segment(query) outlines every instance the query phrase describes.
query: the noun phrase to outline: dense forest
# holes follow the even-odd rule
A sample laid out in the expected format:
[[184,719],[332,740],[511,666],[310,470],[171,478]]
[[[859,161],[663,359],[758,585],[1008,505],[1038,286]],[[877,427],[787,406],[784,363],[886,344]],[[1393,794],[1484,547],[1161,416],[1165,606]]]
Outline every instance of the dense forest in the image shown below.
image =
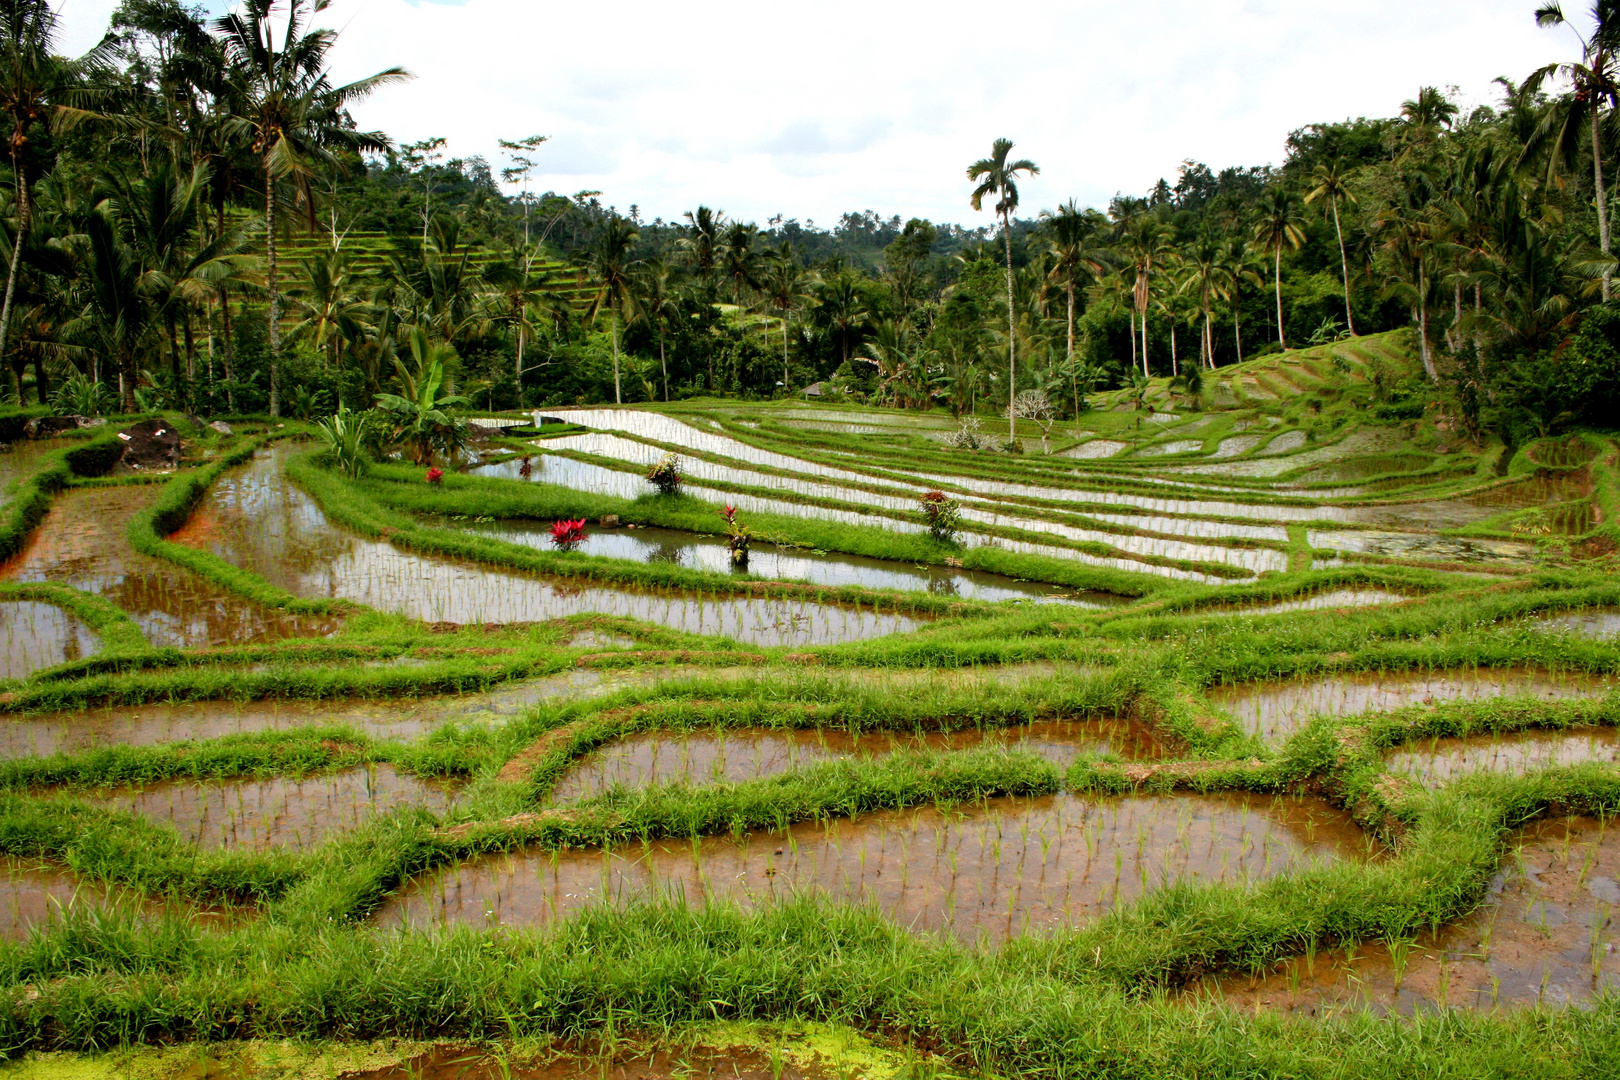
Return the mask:
[[1072,412],[1090,391],[1168,375],[1195,392],[1203,371],[1270,351],[1412,325],[1427,378],[1403,392],[1420,410],[1438,403],[1473,435],[1607,422],[1620,411],[1620,307],[1613,301],[1609,171],[1620,143],[1620,6],[1605,0],[1567,21],[1555,5],[1525,16],[1525,33],[1546,33],[1549,67],[1499,78],[1500,104],[1466,113],[1435,87],[1419,87],[1394,117],[1314,124],[1291,133],[1282,165],[1214,170],[1193,160],[1143,194],[1118,194],[1105,209],[1067,204],[1033,213],[1017,201],[1018,180],[1036,167],[1004,140],[960,177],[965,226],[852,212],[830,227],[777,217],[758,225],[701,205],[671,221],[604,204],[602,192],[537,193],[545,139],[514,133],[499,161],[447,158],[444,138],[403,145],[354,125],[350,107],[409,74],[396,69],[341,87],[327,73],[336,34],[311,27],[312,0],[250,0],[219,20],[172,0],[124,0],[100,46],[82,58],[58,56],[46,0],[0,0],[0,100],[10,132],[0,216],[7,273],[0,332],[9,398],[85,413],[165,407],[207,413],[327,414],[339,405],[367,409],[381,393],[429,407],[452,391],[486,408],[802,392],[908,407],[1001,413],[1013,391],[1041,391]]

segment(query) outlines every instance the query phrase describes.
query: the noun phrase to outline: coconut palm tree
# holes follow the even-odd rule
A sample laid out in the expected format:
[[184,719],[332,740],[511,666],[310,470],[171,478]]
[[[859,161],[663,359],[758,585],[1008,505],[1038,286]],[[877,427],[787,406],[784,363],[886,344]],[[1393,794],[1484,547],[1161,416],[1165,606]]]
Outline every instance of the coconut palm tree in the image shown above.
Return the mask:
[[1335,227],[1337,240],[1341,255],[1341,268],[1346,312],[1347,328],[1352,336],[1356,335],[1351,308],[1347,254],[1339,212],[1339,203],[1344,200],[1354,206],[1357,202],[1356,197],[1347,184],[1347,168],[1336,155],[1315,167],[1312,174],[1312,187],[1305,197],[1306,205],[1324,197],[1329,202]]
[[850,359],[851,340],[860,336],[868,326],[871,315],[854,273],[844,269],[820,281],[816,290],[817,304],[821,317],[837,335],[840,341],[842,363],[847,365]]
[[[1611,232],[1603,162],[1603,120],[1608,116],[1612,127],[1616,107],[1620,105],[1620,4],[1610,0],[1596,0],[1590,9],[1591,26],[1586,37],[1575,31],[1582,51],[1578,61],[1546,66],[1531,74],[1520,90],[1533,95],[1550,76],[1559,75],[1570,84],[1570,92],[1556,101],[1523,149],[1521,163],[1544,148],[1549,148],[1547,174],[1550,181],[1561,168],[1574,168],[1583,138],[1591,142],[1594,188],[1601,252],[1607,257],[1611,255]],[[1534,12],[1538,27],[1570,25],[1559,3],[1546,3]],[[1602,300],[1610,300],[1612,271],[1605,269],[1602,276]]]
[[[8,150],[15,188],[15,225],[11,248],[14,254],[25,249],[31,222],[32,184],[36,167],[30,142],[37,124],[60,131],[94,115],[85,108],[91,101],[90,92],[81,87],[85,79],[106,67],[117,42],[109,35],[93,50],[77,60],[64,60],[55,54],[56,13],[46,0],[0,0],[0,115],[8,125]],[[0,356],[4,354],[21,258],[10,257],[4,298],[0,305]]]
[[1274,260],[1274,283],[1276,294],[1278,344],[1286,350],[1280,282],[1280,257],[1284,248],[1298,249],[1304,242],[1304,234],[1299,225],[1301,218],[1298,202],[1293,194],[1279,184],[1271,187],[1259,202],[1260,217],[1254,229],[1254,237],[1263,252],[1271,254]]
[[586,316],[594,321],[604,309],[610,314],[616,404],[623,404],[620,380],[619,327],[621,315],[627,322],[634,314],[636,302],[636,273],[639,261],[631,258],[640,233],[628,219],[614,215],[609,220],[582,259],[582,264],[596,281],[597,289]]
[[719,264],[720,274],[731,286],[733,303],[742,308],[746,298],[759,288],[765,269],[765,256],[758,247],[759,230],[756,225],[734,222],[724,232],[720,249]]
[[1125,226],[1125,238],[1121,248],[1125,262],[1124,270],[1130,275],[1130,291],[1131,305],[1140,328],[1141,342],[1140,361],[1143,374],[1149,377],[1147,314],[1151,304],[1154,279],[1161,274],[1170,254],[1170,227],[1157,214],[1142,214],[1130,220]]
[[1202,319],[1200,359],[1202,367],[1214,369],[1212,314],[1213,301],[1227,297],[1228,280],[1223,264],[1223,246],[1214,232],[1206,232],[1195,240],[1180,256],[1179,265],[1181,272],[1180,291],[1191,293],[1196,299]]
[[[1032,161],[1025,159],[1009,162],[1008,158],[1014,143],[1005,137],[994,140],[990,157],[977,161],[967,168],[967,178],[976,184],[970,198],[971,207],[978,212],[986,195],[995,195],[997,199],[994,209],[1001,219],[1005,254],[1006,287],[1008,318],[1009,380],[1007,390],[1009,404],[1016,389],[1016,326],[1013,291],[1013,275],[1010,230],[1010,216],[1016,210],[1019,200],[1017,180],[1019,174],[1036,175],[1040,170]],[[1009,443],[1016,441],[1016,420],[1009,409]]]
[[1081,209],[1071,198],[1054,213],[1042,212],[1042,220],[1050,263],[1047,281],[1063,290],[1066,304],[1066,339],[1065,362],[1073,364],[1075,346],[1076,292],[1106,270],[1110,261],[1109,249],[1101,241],[1101,234],[1107,223],[1098,211]]
[[1262,266],[1254,257],[1250,244],[1241,238],[1233,238],[1224,246],[1220,261],[1220,273],[1230,301],[1234,324],[1235,349],[1238,363],[1243,361],[1241,338],[1241,299],[1244,286],[1249,283],[1263,288]]
[[768,256],[766,268],[759,283],[766,306],[776,313],[782,324],[783,354],[783,393],[789,389],[789,325],[793,311],[812,299],[810,289],[816,278],[801,267],[789,241],[784,240],[779,248]]
[[677,239],[676,246],[683,260],[704,284],[712,284],[720,265],[723,244],[722,235],[727,223],[724,212],[700,206],[696,210],[683,214],[689,225],[684,235]]
[[412,77],[397,66],[353,82],[334,87],[327,74],[328,56],[337,38],[336,30],[308,28],[309,17],[326,7],[326,0],[286,0],[286,16],[279,27],[273,17],[280,0],[243,0],[239,9],[219,18],[214,27],[222,40],[229,65],[228,81],[239,125],[249,134],[263,184],[266,245],[267,331],[271,354],[269,407],[272,415],[280,414],[279,366],[281,346],[276,207],[278,183],[291,182],[309,196],[308,182],[319,165],[335,166],[338,150],[382,152],[391,144],[383,133],[356,131],[348,120],[347,108],[385,85]]
[[678,270],[662,259],[645,261],[636,277],[636,308],[638,316],[652,324],[658,341],[660,366],[662,374],[664,401],[670,401],[669,377],[665,347],[666,331],[670,319],[678,317],[680,309]]
[[342,250],[334,250],[307,259],[301,267],[302,273],[289,290],[294,312],[299,320],[288,332],[289,341],[308,340],[318,350],[326,352],[328,365],[335,371],[341,368],[343,355],[349,346],[363,339],[374,314],[374,307],[362,299],[356,288],[355,277]]

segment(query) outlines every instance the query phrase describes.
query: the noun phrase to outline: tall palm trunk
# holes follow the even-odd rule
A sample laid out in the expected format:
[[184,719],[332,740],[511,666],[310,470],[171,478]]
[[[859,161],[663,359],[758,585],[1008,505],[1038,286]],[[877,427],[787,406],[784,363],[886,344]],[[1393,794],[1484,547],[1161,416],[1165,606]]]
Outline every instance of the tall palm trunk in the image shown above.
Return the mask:
[[1148,336],[1146,311],[1144,310],[1140,313],[1141,323],[1141,360],[1144,377],[1150,378]]
[[1429,318],[1427,298],[1427,278],[1426,267],[1420,257],[1418,261],[1418,275],[1417,320],[1420,332],[1420,354],[1426,374],[1431,382],[1438,382],[1438,376],[1435,364],[1431,353],[1429,331]]
[[1016,354],[1013,279],[1011,261],[1010,226],[1007,213],[1004,209],[1001,214],[1002,220],[1006,262],[1006,288],[1009,328],[1009,368],[1008,397],[1009,443],[1016,441],[1016,419],[1013,413],[1013,403],[1016,392]]
[[1283,326],[1283,312],[1280,285],[1280,261],[1281,245],[1279,244],[1274,253],[1274,281],[1276,296],[1278,339],[1279,345],[1286,350],[1286,345]]
[[659,335],[659,351],[663,380],[664,394],[666,403],[670,400],[667,361],[665,355],[665,345],[663,328],[660,316]]
[[227,407],[230,411],[235,412],[234,391],[234,334],[228,293],[222,285],[220,289],[220,298],[222,321],[222,359],[226,390]]
[[1347,254],[1344,242],[1337,204],[1337,200],[1335,196],[1331,201],[1337,239],[1341,254],[1341,264],[1348,332],[1353,336],[1357,336],[1354,326],[1349,287]]
[[[29,188],[24,169],[19,161],[15,148],[12,149],[12,162],[16,183],[17,227],[14,236],[3,303],[0,307],[0,357],[4,356],[7,343],[10,319],[21,258],[30,224],[30,211]],[[18,404],[21,405],[20,386],[17,386]]]
[[1067,322],[1066,362],[1072,367],[1074,359],[1074,334],[1075,318],[1074,285],[1071,280],[1066,286]]
[[1237,361],[1240,365],[1243,361],[1239,307],[1239,292],[1234,286],[1233,299],[1233,310],[1234,332]]
[[[1609,256],[1611,249],[1610,228],[1601,151],[1601,135],[1598,104],[1595,100],[1590,111],[1591,133],[1593,145],[1593,158],[1595,193],[1599,224],[1601,249],[1605,256]],[[1602,300],[1607,303],[1611,296],[1611,271],[1606,259],[1602,277]]]
[[265,171],[266,193],[265,199],[267,288],[269,300],[267,333],[271,352],[270,367],[269,411],[272,417],[280,417],[280,371],[281,332],[280,323],[281,314],[277,268],[277,258],[274,183],[266,161]]
[[613,361],[615,392],[615,400],[617,405],[622,405],[622,397],[620,385],[620,370],[617,313],[615,308],[610,314],[613,354]]
[[[784,396],[789,392],[789,331],[787,314],[785,310],[782,317],[783,345],[783,392]],[[662,362],[663,353],[662,334],[660,334],[660,354]],[[665,371],[666,400],[668,400],[667,393],[667,367]]]

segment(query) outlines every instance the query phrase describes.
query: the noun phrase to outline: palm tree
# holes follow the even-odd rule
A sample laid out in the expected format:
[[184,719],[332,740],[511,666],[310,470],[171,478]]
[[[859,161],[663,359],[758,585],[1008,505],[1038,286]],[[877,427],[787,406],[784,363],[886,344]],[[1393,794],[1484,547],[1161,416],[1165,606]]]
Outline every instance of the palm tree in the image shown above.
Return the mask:
[[87,92],[80,88],[84,79],[105,67],[117,42],[110,34],[95,49],[75,61],[64,60],[54,54],[54,39],[58,17],[47,0],[0,0],[0,114],[9,122],[8,147],[15,188],[15,224],[4,299],[0,304],[0,356],[4,355],[20,262],[18,255],[26,246],[31,220],[32,155],[29,142],[37,123],[61,131],[94,114],[81,107],[88,103]]
[[1443,130],[1450,129],[1459,110],[1458,106],[1447,98],[1436,86],[1421,87],[1416,98],[1403,102],[1401,108],[1402,123],[1393,131],[1394,138],[1406,145],[1400,156],[1403,160],[1416,151],[1426,149],[1437,141]]
[[531,313],[553,312],[557,305],[567,305],[567,300],[546,287],[546,273],[536,274],[532,271],[533,249],[528,243],[505,258],[487,264],[481,274],[484,285],[493,291],[486,299],[494,303],[497,321],[511,324],[516,341],[513,375],[521,393],[526,344],[535,328]]
[[622,313],[628,321],[635,311],[636,287],[635,277],[638,261],[631,257],[640,233],[628,219],[613,215],[583,258],[583,264],[597,281],[597,290],[586,315],[594,321],[605,308],[610,314],[616,404],[622,404],[619,351],[619,321]]
[[736,221],[725,230],[720,250],[720,268],[722,275],[731,284],[733,303],[740,308],[744,306],[744,298],[759,287],[764,267],[764,256],[757,248],[758,227]]
[[1343,162],[1337,156],[1317,165],[1312,174],[1313,186],[1304,199],[1307,204],[1326,197],[1330,205],[1341,255],[1341,266],[1347,322],[1347,327],[1352,337],[1356,334],[1354,326],[1350,298],[1347,255],[1339,213],[1339,205],[1342,200],[1354,205],[1358,202],[1346,183],[1347,171]]
[[1075,345],[1075,299],[1077,290],[1105,271],[1109,262],[1109,251],[1097,240],[1106,220],[1097,211],[1080,209],[1071,198],[1054,213],[1043,212],[1042,216],[1051,263],[1047,279],[1064,291],[1066,305],[1066,363],[1073,364]]
[[289,331],[289,340],[309,339],[316,349],[326,351],[328,365],[335,371],[340,370],[345,349],[363,338],[374,312],[373,306],[363,301],[355,290],[353,275],[341,250],[334,250],[305,260],[302,278],[289,291],[298,321]]
[[801,268],[789,240],[784,240],[778,250],[768,256],[767,266],[760,283],[766,305],[774,311],[782,322],[783,352],[783,393],[789,389],[789,325],[792,312],[802,304],[812,298],[808,290],[815,278]]
[[686,233],[676,241],[676,245],[686,263],[705,284],[712,284],[720,263],[722,248],[722,232],[726,225],[725,213],[700,205],[696,210],[683,214],[690,226]]
[[347,108],[382,86],[412,77],[402,68],[392,68],[341,86],[332,86],[325,68],[338,33],[329,29],[306,29],[309,17],[326,6],[323,0],[288,0],[285,26],[278,28],[271,20],[279,0],[243,0],[240,10],[220,17],[215,25],[230,64],[228,82],[239,113],[238,124],[250,132],[264,187],[266,251],[267,331],[271,354],[269,407],[272,415],[280,415],[280,296],[277,261],[276,189],[279,181],[290,180],[307,192],[308,181],[317,164],[335,165],[337,150],[382,152],[391,144],[383,133],[356,131],[348,123]]
[[[1620,102],[1620,67],[1616,55],[1620,42],[1620,5],[1611,0],[1595,0],[1590,11],[1592,26],[1587,38],[1575,32],[1582,49],[1580,61],[1550,65],[1531,74],[1520,90],[1532,95],[1550,75],[1559,74],[1571,84],[1571,93],[1558,100],[1548,111],[1521,154],[1521,163],[1550,143],[1547,174],[1550,181],[1561,167],[1574,168],[1583,136],[1590,138],[1593,164],[1594,195],[1598,219],[1601,250],[1605,257],[1611,256],[1611,237],[1602,150],[1602,124],[1605,106],[1611,118]],[[1569,25],[1559,3],[1546,3],[1534,12],[1538,27]],[[1602,273],[1602,298],[1606,303],[1611,297],[1611,269]]]
[[1148,350],[1147,313],[1151,305],[1153,279],[1160,273],[1160,265],[1169,256],[1169,228],[1158,215],[1143,214],[1130,221],[1126,227],[1126,240],[1122,246],[1127,261],[1126,268],[1132,275],[1130,294],[1132,307],[1140,326],[1141,342],[1140,360],[1144,376],[1150,376]]
[[817,291],[817,303],[822,317],[832,329],[836,331],[840,340],[842,364],[847,365],[850,359],[850,341],[867,327],[871,315],[854,273],[844,269],[820,282]]
[[1238,364],[1243,360],[1241,341],[1241,297],[1244,284],[1248,282],[1262,287],[1261,266],[1254,258],[1249,244],[1241,238],[1233,238],[1226,245],[1221,255],[1220,266],[1221,276],[1227,287],[1233,316],[1236,355]]
[[[967,168],[967,178],[977,185],[971,195],[970,204],[975,211],[981,210],[983,197],[994,194],[998,199],[993,210],[1001,217],[1006,263],[1006,288],[1008,315],[1009,380],[1007,391],[1009,405],[1016,390],[1016,331],[1013,292],[1013,275],[1010,230],[1010,215],[1017,209],[1019,198],[1017,180],[1018,174],[1037,175],[1040,168],[1026,158],[1009,163],[1008,158],[1014,144],[1010,139],[998,138],[993,143],[991,156],[974,163]],[[1016,421],[1009,407],[1009,443],[1016,441]]]
[[1272,187],[1259,202],[1260,218],[1255,227],[1254,235],[1263,252],[1271,254],[1274,260],[1274,281],[1276,296],[1278,339],[1279,345],[1286,349],[1280,281],[1280,256],[1285,247],[1297,249],[1303,244],[1305,237],[1299,226],[1300,217],[1299,206],[1294,196],[1279,184]]
[[1432,180],[1424,170],[1412,170],[1405,174],[1400,192],[1379,213],[1377,223],[1383,248],[1395,266],[1390,294],[1406,300],[1411,307],[1413,321],[1418,327],[1421,359],[1430,382],[1438,381],[1438,374],[1430,346],[1429,317],[1433,279],[1429,271],[1433,256]]
[[661,258],[645,262],[636,278],[636,306],[639,316],[653,323],[658,341],[660,366],[662,373],[664,400],[670,401],[669,377],[665,346],[665,338],[668,319],[679,316],[680,304],[677,288],[677,270]]
[[1195,294],[1202,318],[1201,351],[1201,365],[1210,369],[1214,369],[1212,314],[1213,300],[1225,297],[1228,279],[1223,264],[1223,246],[1213,232],[1206,232],[1195,240],[1181,255],[1180,266],[1183,273],[1179,289]]

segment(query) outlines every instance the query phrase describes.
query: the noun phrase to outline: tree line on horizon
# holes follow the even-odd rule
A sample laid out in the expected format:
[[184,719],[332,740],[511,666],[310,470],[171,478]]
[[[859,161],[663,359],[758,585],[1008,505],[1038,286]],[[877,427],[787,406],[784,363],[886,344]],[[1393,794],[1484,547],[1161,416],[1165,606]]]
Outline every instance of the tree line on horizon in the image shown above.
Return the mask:
[[0,107],[10,122],[0,219],[7,282],[0,306],[0,350],[9,398],[92,410],[154,408],[317,415],[429,384],[493,409],[714,395],[785,396],[817,383],[826,395],[901,407],[1002,414],[1018,392],[1043,394],[1061,412],[1083,411],[1087,393],[1168,375],[1193,400],[1206,371],[1287,348],[1411,326],[1424,373],[1389,408],[1418,408],[1440,398],[1470,435],[1539,433],[1614,416],[1620,404],[1620,320],[1614,312],[1610,188],[1620,123],[1620,5],[1604,0],[1573,22],[1554,4],[1533,12],[1537,24],[1576,30],[1566,60],[1498,83],[1501,103],[1465,113],[1439,89],[1424,86],[1391,117],[1311,125],[1291,133],[1281,166],[1214,170],[1193,160],[1140,196],[1119,194],[1103,209],[1068,203],[1020,218],[1017,182],[1038,167],[1003,138],[963,177],[963,211],[988,215],[972,226],[852,212],[829,229],[777,216],[761,226],[701,205],[669,222],[603,205],[600,192],[533,193],[546,153],[541,135],[503,141],[499,173],[483,158],[447,159],[445,138],[397,146],[383,133],[357,130],[349,106],[409,74],[397,68],[339,87],[327,71],[336,33],[310,26],[319,0],[252,0],[217,20],[173,0],[123,0],[98,48],[71,60],[54,52],[55,15],[46,0],[0,0]]

